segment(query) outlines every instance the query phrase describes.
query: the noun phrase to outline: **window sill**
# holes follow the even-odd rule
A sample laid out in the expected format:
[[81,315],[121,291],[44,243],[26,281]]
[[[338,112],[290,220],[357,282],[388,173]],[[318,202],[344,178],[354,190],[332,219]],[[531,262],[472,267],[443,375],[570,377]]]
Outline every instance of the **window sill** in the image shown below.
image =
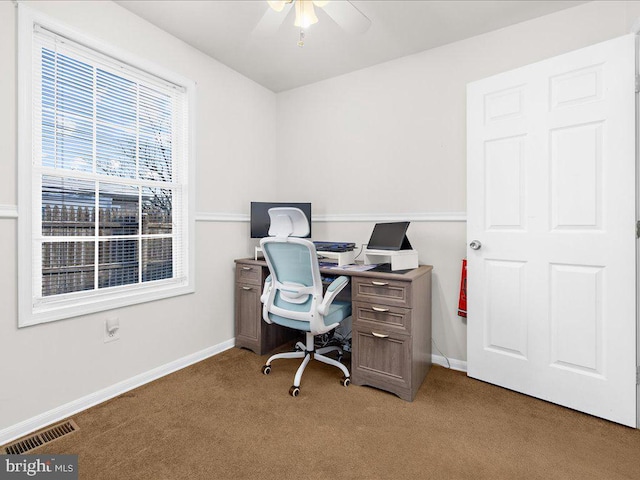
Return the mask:
[[99,294],[85,297],[81,299],[74,298],[63,301],[48,302],[35,305],[28,309],[21,310],[18,327],[21,328],[63,319],[86,315],[128,306],[193,293],[195,293],[195,286],[183,283],[163,286],[155,286],[147,288],[141,288],[121,289],[117,292]]

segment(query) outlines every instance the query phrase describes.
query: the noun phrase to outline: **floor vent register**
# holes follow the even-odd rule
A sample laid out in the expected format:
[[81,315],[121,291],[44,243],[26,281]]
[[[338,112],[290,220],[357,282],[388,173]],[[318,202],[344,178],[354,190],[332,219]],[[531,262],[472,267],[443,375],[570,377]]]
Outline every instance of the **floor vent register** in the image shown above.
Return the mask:
[[24,454],[37,448],[80,429],[73,420],[69,420],[51,427],[45,430],[5,446],[4,449],[4,453],[10,455],[19,455]]

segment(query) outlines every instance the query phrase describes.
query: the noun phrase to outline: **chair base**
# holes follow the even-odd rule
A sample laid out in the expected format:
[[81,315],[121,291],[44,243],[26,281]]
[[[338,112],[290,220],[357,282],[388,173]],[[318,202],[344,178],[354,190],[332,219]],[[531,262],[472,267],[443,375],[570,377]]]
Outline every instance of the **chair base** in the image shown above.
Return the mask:
[[290,394],[295,397],[299,394],[301,379],[303,373],[310,360],[314,359],[326,364],[334,366],[340,369],[344,375],[342,382],[343,386],[348,386],[350,383],[350,374],[348,369],[341,363],[334,359],[324,355],[327,353],[337,351],[341,357],[343,353],[342,349],[336,346],[329,346],[315,349],[314,342],[314,335],[307,331],[306,336],[306,346],[300,342],[295,343],[298,351],[280,353],[272,355],[267,361],[261,370],[266,374],[270,373],[272,360],[287,358],[285,359],[302,358],[303,360],[296,372],[294,379],[293,385],[290,389]]

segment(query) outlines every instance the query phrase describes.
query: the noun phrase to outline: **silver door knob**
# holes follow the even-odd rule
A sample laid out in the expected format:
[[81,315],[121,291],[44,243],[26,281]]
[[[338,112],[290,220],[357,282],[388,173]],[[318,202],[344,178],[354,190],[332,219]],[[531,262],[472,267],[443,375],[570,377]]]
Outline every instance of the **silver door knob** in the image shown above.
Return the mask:
[[469,245],[470,248],[474,250],[479,250],[482,246],[481,242],[477,240],[473,240]]

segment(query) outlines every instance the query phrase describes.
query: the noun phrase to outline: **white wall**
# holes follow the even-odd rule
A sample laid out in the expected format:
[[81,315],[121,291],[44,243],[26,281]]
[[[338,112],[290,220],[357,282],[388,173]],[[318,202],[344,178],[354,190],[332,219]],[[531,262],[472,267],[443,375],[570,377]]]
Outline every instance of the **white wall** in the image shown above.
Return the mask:
[[[16,59],[15,22],[17,10],[11,2],[0,2],[0,142],[3,158],[0,165],[0,248],[4,253],[0,258],[0,379],[0,431],[18,423],[117,383],[196,352],[227,342],[233,338],[233,259],[247,255],[250,250],[248,223],[199,221],[196,225],[196,293],[151,303],[21,329],[17,329],[17,220],[11,217],[17,203],[16,133]],[[208,57],[111,2],[35,2],[28,5],[79,31],[119,47],[197,82],[197,193],[196,210],[200,215],[223,212],[248,213],[249,202],[256,197],[269,195],[274,184],[276,95]],[[121,319],[121,340],[103,344],[103,321],[113,314]]]
[[[466,210],[466,86],[469,82],[627,33],[640,12],[639,2],[604,2],[585,5],[314,84],[278,94],[278,190],[282,198],[313,201],[314,214],[350,214],[370,217],[382,213],[399,214],[409,218],[435,212],[462,212]],[[466,225],[462,222],[453,223],[413,221],[408,236],[420,255],[421,262],[434,265],[433,317],[433,336],[442,352],[454,359],[466,361],[466,323],[456,314],[461,262],[466,253]],[[329,223],[314,224],[314,238],[365,243],[372,229],[373,222]]]

